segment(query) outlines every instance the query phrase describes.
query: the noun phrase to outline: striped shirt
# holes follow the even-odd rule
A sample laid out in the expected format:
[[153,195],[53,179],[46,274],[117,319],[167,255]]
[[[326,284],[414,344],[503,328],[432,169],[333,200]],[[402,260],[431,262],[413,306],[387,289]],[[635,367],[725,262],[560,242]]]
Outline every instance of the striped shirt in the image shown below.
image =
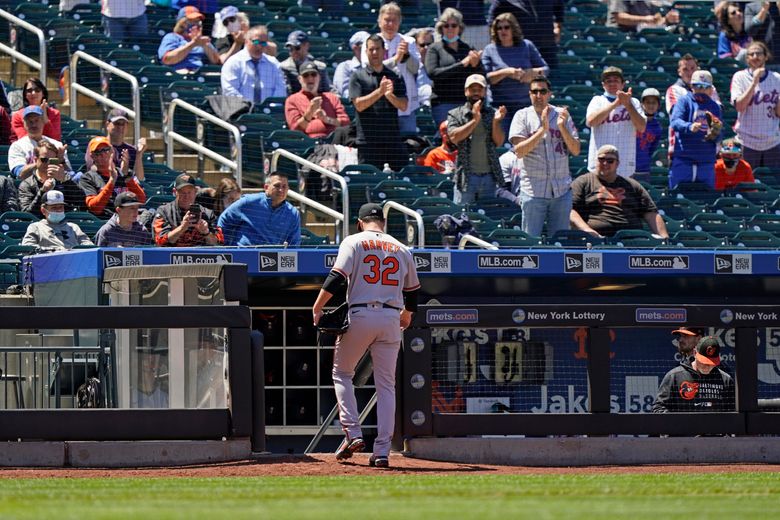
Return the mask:
[[[609,115],[603,122],[592,129],[590,139],[588,159],[588,169],[593,172],[596,167],[596,158],[598,149],[602,146],[607,144],[614,145],[619,151],[620,161],[617,173],[623,177],[630,177],[634,175],[636,166],[636,132],[627,109],[620,105],[611,111]],[[601,110],[612,102],[604,95],[596,95],[591,101],[587,109],[587,117]],[[645,116],[638,100],[632,97],[632,104],[639,114]]]
[[287,93],[285,80],[278,61],[263,54],[258,62],[257,67],[246,49],[242,49],[227,60],[222,67],[221,74],[221,86],[223,95],[243,97],[246,101],[253,102],[258,68],[261,85],[261,100],[271,97],[286,97]]
[[[774,147],[780,144],[780,136],[779,119],[775,114],[775,108],[780,98],[780,74],[773,72],[768,72],[755,89],[746,110],[738,113],[738,117],[734,129],[745,147],[755,150],[763,151]],[[735,72],[731,84],[731,98],[732,104],[749,89],[753,79],[752,72],[748,69]]]
[[146,10],[144,0],[102,0],[102,7],[101,11],[104,16],[111,18],[135,18],[144,14]]

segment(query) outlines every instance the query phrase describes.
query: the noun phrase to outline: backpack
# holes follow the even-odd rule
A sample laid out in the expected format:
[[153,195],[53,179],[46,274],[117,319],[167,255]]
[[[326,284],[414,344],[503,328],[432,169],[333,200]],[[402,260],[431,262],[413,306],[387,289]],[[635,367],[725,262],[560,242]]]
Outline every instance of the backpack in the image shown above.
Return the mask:
[[77,408],[103,408],[102,392],[102,388],[100,380],[94,377],[89,377],[86,382],[77,388]]
[[442,245],[446,247],[457,246],[464,235],[471,235],[477,237],[481,235],[474,229],[473,225],[466,214],[461,214],[460,218],[449,214],[444,214],[436,218],[433,223],[435,227],[442,235]]

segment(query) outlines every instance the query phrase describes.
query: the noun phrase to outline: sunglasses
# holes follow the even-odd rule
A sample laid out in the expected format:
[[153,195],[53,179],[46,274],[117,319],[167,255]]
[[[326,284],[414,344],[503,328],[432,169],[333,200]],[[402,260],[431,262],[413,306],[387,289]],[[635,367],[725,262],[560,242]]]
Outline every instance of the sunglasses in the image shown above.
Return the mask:
[[696,82],[698,83],[692,83],[692,87],[696,88],[705,89],[711,87],[711,85],[707,83],[702,83]]
[[268,43],[269,42],[258,39],[254,39],[250,42],[254,45],[258,45],[262,47],[264,47],[268,46]]
[[754,51],[753,52],[749,52],[748,51],[747,56],[755,57],[756,56],[763,56],[765,52],[761,51]]
[[297,46],[289,46],[290,49],[295,51],[299,51],[301,48],[301,46],[299,45]]
[[199,28],[202,27],[202,23],[201,22],[197,22],[199,23],[189,24],[186,26],[186,30],[189,31],[195,28]]
[[445,24],[441,27],[450,29],[455,28],[459,28],[459,25],[457,24]]
[[618,160],[614,158],[603,157],[599,157],[598,160],[601,163],[609,164],[613,164]]
[[318,73],[316,72],[309,72],[302,74],[303,79],[304,78],[318,76]]
[[235,21],[236,21],[236,17],[230,17],[225,19],[224,18],[223,23],[226,25]]
[[37,87],[32,87],[24,90],[25,92],[34,93],[38,93],[42,92],[42,89]]
[[106,154],[110,152],[112,148],[107,147],[103,147],[105,148],[102,148],[92,152],[92,156],[97,156]]
[[547,89],[532,89],[528,91],[531,92],[529,93],[536,95],[545,95],[550,91]]
[[431,43],[424,43],[419,45],[419,48],[426,48],[433,44]]
[[49,158],[47,157],[39,157],[38,160],[43,164],[47,164],[49,162]]
[[498,31],[511,30],[511,26],[507,25],[503,26],[497,26],[497,28],[496,28]]

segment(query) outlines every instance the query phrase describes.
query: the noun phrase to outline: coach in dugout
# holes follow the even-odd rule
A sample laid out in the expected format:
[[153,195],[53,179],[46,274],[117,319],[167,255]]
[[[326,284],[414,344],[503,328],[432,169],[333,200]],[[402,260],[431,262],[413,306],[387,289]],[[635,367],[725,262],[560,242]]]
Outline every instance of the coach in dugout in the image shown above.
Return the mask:
[[640,183],[632,179],[618,176],[620,157],[617,147],[610,145],[602,145],[596,153],[597,164],[595,170],[576,178],[571,185],[572,197],[572,209],[570,213],[570,222],[573,228],[581,230],[598,238],[614,235],[619,229],[643,229],[643,222],[647,223],[653,233],[660,238],[669,238],[665,224],[649,194]]
[[735,395],[733,379],[727,373],[720,369],[720,341],[715,337],[709,336],[700,340],[696,347],[693,360],[683,360],[679,366],[669,371],[664,377],[659,387],[652,413],[685,412],[726,412],[735,410]]

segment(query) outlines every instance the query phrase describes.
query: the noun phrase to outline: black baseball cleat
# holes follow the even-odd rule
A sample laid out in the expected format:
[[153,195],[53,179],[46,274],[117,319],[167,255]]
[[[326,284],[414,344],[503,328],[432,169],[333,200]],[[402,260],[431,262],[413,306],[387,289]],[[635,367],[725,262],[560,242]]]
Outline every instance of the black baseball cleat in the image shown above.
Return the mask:
[[379,468],[389,468],[389,460],[387,456],[378,456],[372,455],[369,459],[369,466]]
[[347,438],[344,439],[336,453],[336,460],[339,461],[345,460],[351,458],[354,453],[361,452],[366,447],[363,439],[359,437],[351,440]]

